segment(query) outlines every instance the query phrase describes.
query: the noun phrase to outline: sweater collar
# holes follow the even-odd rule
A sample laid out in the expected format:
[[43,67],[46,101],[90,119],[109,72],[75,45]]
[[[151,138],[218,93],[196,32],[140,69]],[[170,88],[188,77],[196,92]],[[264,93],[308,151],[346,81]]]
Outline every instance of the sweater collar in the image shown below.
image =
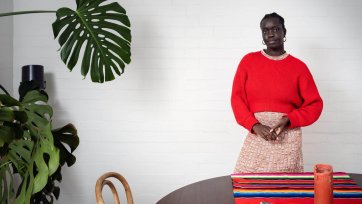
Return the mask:
[[273,56],[269,55],[263,50],[261,50],[262,55],[271,60],[273,60],[277,61],[285,59],[289,54],[286,52],[284,54],[277,56]]

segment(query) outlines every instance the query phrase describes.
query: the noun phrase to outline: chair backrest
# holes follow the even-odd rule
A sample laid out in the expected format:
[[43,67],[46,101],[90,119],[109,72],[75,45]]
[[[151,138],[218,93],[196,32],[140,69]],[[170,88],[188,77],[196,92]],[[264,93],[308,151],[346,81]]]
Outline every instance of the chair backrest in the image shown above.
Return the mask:
[[104,202],[102,194],[103,186],[108,185],[112,192],[115,204],[120,204],[119,197],[116,189],[113,183],[109,180],[106,178],[113,177],[117,179],[122,183],[125,190],[127,200],[127,204],[134,204],[133,201],[131,190],[129,185],[125,178],[121,175],[115,172],[107,172],[98,178],[98,179],[95,186],[96,200],[97,204],[104,204]]

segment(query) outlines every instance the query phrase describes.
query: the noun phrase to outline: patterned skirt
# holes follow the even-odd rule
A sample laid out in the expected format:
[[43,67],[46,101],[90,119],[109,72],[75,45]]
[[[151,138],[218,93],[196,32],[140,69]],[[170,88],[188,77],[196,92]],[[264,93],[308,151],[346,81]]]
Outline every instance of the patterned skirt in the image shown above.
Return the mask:
[[[254,172],[252,173],[263,172],[303,172],[302,140],[302,133],[300,128],[295,128],[291,129],[285,129],[281,134],[279,140],[271,141],[267,141],[255,134],[249,133],[246,138],[243,145],[235,167],[234,173],[247,173]],[[283,113],[271,112],[259,112],[254,114],[256,118],[261,124],[271,127],[275,125],[283,115]]]

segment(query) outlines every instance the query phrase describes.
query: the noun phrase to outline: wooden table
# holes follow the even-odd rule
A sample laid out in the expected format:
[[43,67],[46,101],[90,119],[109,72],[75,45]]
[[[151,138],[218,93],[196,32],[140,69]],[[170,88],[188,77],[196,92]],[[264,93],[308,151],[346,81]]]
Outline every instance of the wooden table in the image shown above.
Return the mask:
[[[234,200],[233,193],[231,177],[229,176],[224,176],[205,180],[191,184],[174,191],[167,195],[157,202],[157,204],[234,204]],[[362,174],[354,174],[350,173],[351,178],[354,180],[362,187]]]

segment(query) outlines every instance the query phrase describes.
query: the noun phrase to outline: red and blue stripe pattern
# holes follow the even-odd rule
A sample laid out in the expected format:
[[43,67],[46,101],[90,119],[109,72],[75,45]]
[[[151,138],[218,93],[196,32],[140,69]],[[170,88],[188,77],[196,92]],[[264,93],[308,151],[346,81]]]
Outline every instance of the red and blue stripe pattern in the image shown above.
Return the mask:
[[[284,203],[313,204],[314,190],[314,176],[312,172],[308,172],[306,173],[253,173],[233,174],[231,175],[233,186],[233,191],[236,204],[249,204],[256,203],[258,204],[262,202],[275,204]],[[341,172],[333,172],[333,191],[334,203],[362,204],[362,190],[357,183],[353,181],[347,173]]]

